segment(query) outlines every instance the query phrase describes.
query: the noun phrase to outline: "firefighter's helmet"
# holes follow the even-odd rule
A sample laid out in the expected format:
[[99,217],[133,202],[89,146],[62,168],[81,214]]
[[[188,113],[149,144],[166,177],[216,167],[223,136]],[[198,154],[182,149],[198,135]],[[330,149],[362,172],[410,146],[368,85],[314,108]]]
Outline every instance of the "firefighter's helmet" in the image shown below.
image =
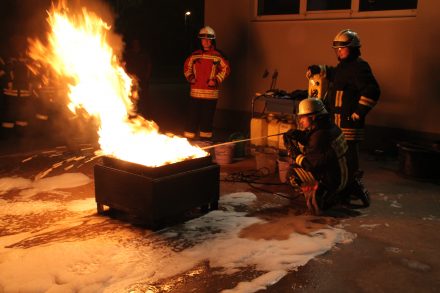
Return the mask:
[[353,47],[357,47],[357,48],[361,47],[360,39],[357,33],[353,31],[350,29],[345,29],[341,31],[335,36],[335,37],[333,41],[333,48]]
[[198,38],[203,39],[209,39],[213,40],[216,39],[215,31],[210,27],[208,26],[204,26],[206,27],[201,28],[198,35]]
[[307,115],[320,115],[328,113],[323,103],[320,99],[310,97],[303,100],[299,103],[298,110],[298,116]]

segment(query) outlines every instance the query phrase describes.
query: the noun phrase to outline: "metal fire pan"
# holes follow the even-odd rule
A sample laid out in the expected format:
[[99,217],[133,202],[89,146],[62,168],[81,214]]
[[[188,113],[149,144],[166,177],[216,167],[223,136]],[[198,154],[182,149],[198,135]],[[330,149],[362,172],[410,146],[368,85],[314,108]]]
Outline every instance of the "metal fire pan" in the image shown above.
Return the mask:
[[218,208],[220,167],[212,162],[210,157],[201,158],[155,168],[151,168],[136,164],[126,162],[112,158],[106,157],[103,165],[94,165],[95,193],[98,213],[103,214],[104,206],[127,213],[134,216],[143,223],[154,228],[160,226],[171,219],[177,218],[185,212],[198,207],[204,212]]

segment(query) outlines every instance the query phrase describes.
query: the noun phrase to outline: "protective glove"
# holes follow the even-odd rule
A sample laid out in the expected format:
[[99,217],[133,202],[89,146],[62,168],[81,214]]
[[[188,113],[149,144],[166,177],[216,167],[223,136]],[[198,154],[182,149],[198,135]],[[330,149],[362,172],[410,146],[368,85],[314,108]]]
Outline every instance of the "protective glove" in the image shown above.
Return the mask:
[[284,137],[285,136],[289,137],[294,140],[298,140],[301,135],[302,131],[300,130],[295,129],[292,129],[288,130],[288,131],[284,133]]
[[302,184],[301,189],[305,197],[306,202],[308,209],[309,212],[313,215],[320,215],[321,212],[318,204],[317,203],[316,196],[316,192],[318,188],[318,183],[317,181],[313,183],[315,184],[309,185],[303,185]]
[[295,160],[298,155],[302,154],[302,153],[297,144],[298,143],[293,142],[288,149],[287,148],[289,154],[292,158],[293,159]]
[[290,134],[289,136],[289,132],[287,132],[283,134],[283,142],[286,149],[289,150],[290,147],[293,143],[293,138]]
[[298,137],[298,133],[300,133],[301,132],[296,130],[292,130],[283,134],[283,141],[287,151],[288,151],[289,156],[294,159],[300,154],[301,154],[301,152],[296,142],[296,139],[294,138]]

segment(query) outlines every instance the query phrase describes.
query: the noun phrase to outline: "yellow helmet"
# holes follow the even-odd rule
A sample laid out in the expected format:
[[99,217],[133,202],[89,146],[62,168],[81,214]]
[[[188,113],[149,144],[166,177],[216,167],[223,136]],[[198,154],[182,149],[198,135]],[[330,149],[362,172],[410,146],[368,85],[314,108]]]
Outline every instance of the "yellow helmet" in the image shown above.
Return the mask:
[[198,35],[198,38],[203,39],[210,39],[212,40],[216,38],[215,32],[211,27],[207,26],[206,26],[202,28],[201,28]]
[[303,100],[299,103],[297,116],[307,115],[319,115],[328,113],[323,103],[320,99],[310,97]]
[[345,29],[341,31],[335,36],[335,37],[333,41],[333,48],[354,47],[361,47],[360,39],[357,33],[349,29]]

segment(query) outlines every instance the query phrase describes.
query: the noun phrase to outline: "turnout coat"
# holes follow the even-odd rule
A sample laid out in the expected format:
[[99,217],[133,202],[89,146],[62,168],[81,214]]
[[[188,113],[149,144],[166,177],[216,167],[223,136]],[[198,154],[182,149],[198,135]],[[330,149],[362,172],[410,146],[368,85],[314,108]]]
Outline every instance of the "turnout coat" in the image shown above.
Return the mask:
[[[359,141],[364,139],[364,130],[365,118],[367,114],[376,104],[380,95],[380,87],[376,80],[368,63],[359,57],[341,60],[336,67],[326,66],[327,76],[330,83],[329,92],[325,101],[327,109],[332,113],[335,124],[340,127],[347,141]],[[351,117],[352,113],[356,113],[360,116],[360,120],[354,121]]]

